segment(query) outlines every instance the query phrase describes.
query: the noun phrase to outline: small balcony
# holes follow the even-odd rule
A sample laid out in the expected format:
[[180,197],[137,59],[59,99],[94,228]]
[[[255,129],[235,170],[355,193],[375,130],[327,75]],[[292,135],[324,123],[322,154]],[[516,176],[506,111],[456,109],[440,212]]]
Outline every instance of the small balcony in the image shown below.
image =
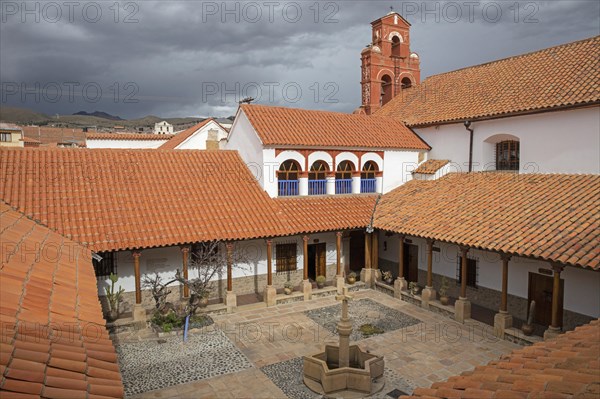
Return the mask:
[[338,194],[348,194],[352,193],[352,179],[336,179],[335,184],[335,193]]
[[326,180],[309,180],[308,185],[308,194],[311,195],[325,195],[326,193]]
[[366,179],[361,179],[361,183],[360,192],[363,193],[375,193],[376,191],[376,179],[374,178],[368,178]]
[[278,196],[282,197],[283,196],[295,196],[299,195],[299,187],[298,180],[278,180]]

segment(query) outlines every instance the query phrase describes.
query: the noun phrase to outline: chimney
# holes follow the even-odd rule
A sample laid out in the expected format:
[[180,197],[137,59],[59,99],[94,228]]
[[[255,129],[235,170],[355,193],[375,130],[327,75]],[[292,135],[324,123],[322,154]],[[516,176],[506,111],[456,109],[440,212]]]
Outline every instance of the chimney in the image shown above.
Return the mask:
[[206,147],[207,150],[218,150],[219,148],[218,130],[214,129],[210,129],[207,134]]

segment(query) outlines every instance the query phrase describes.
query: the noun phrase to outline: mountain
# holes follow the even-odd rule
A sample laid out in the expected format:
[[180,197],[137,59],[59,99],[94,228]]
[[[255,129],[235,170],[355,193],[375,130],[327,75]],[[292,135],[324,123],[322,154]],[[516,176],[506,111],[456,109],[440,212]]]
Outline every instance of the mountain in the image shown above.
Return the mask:
[[121,118],[122,117],[112,115],[105,112],[99,111],[95,111],[91,113],[89,113],[85,111],[81,111],[77,112],[72,115],[86,116],[90,116],[107,119],[112,120],[125,120]]
[[41,123],[43,124],[51,118],[47,115],[27,109],[14,107],[10,107],[0,106],[0,121],[11,123],[31,124],[32,123]]

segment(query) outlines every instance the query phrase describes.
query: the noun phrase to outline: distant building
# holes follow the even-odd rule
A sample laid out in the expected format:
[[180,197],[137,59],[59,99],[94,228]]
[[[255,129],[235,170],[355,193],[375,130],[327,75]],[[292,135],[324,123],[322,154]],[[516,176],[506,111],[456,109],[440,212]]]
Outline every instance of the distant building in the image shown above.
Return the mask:
[[173,125],[165,121],[155,123],[154,130],[154,134],[173,134],[174,132]]
[[6,123],[0,123],[0,146],[9,147],[23,147],[24,145],[22,140],[23,136],[23,133],[21,128],[15,125]]

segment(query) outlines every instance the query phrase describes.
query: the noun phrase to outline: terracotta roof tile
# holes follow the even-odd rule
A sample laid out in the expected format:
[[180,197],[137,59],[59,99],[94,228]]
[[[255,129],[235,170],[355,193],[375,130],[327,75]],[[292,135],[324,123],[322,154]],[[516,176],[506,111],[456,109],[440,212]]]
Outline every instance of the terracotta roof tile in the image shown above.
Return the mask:
[[419,126],[457,121],[489,118],[558,108],[600,103],[600,36],[591,38],[538,51],[429,77],[419,84],[405,90],[374,114],[378,116],[388,116],[397,118],[410,126]]
[[287,216],[290,227],[290,233],[296,234],[323,231],[337,231],[350,229],[365,228],[370,224],[372,216],[377,199],[377,195],[361,195],[314,196],[300,197],[280,197],[276,199],[282,210]]
[[[101,391],[105,395],[119,398],[123,396],[122,380],[118,371],[116,353],[106,330],[97,293],[96,282],[90,251],[29,219],[25,215],[14,210],[0,201],[0,239],[3,248],[0,281],[2,291],[3,327],[0,333],[0,358],[2,377],[0,384],[0,397],[19,397],[24,394],[30,394],[45,398],[86,397],[88,392]],[[98,335],[92,344],[87,343],[81,331],[94,330]],[[109,378],[105,382],[92,381],[93,375],[102,374]],[[93,323],[80,316],[85,313],[96,314]],[[96,359],[99,351],[109,354],[102,360]],[[11,272],[16,270],[23,272],[17,277]],[[105,385],[104,389],[95,387],[96,384]],[[64,275],[69,276],[70,282],[64,279]],[[44,251],[53,248],[52,253]]]
[[375,212],[374,227],[378,229],[483,249],[596,269],[600,269],[600,175],[581,175],[490,173],[481,172],[468,174],[452,173],[435,181],[411,181],[383,196]]
[[242,104],[241,109],[247,116],[263,144],[267,146],[281,145],[323,147],[330,148],[390,148],[427,150],[431,148],[411,130],[398,121],[391,118],[310,110],[249,104]]
[[276,204],[258,184],[236,151],[155,150],[83,149],[14,149],[0,148],[1,199],[64,236],[80,243],[95,251],[107,251],[175,245],[202,241],[248,239],[289,234],[289,229]]
[[24,138],[29,138],[34,139],[43,144],[52,144],[70,142],[81,143],[85,143],[85,134],[82,129],[39,126],[21,126]]
[[428,174],[435,174],[437,171],[450,162],[449,160],[441,160],[429,159],[421,164],[413,173]]
[[148,133],[144,134],[140,133],[107,133],[93,132],[89,132],[85,135],[87,140],[135,140],[148,141],[150,140],[155,141],[170,140],[176,136],[172,134],[156,134]]

